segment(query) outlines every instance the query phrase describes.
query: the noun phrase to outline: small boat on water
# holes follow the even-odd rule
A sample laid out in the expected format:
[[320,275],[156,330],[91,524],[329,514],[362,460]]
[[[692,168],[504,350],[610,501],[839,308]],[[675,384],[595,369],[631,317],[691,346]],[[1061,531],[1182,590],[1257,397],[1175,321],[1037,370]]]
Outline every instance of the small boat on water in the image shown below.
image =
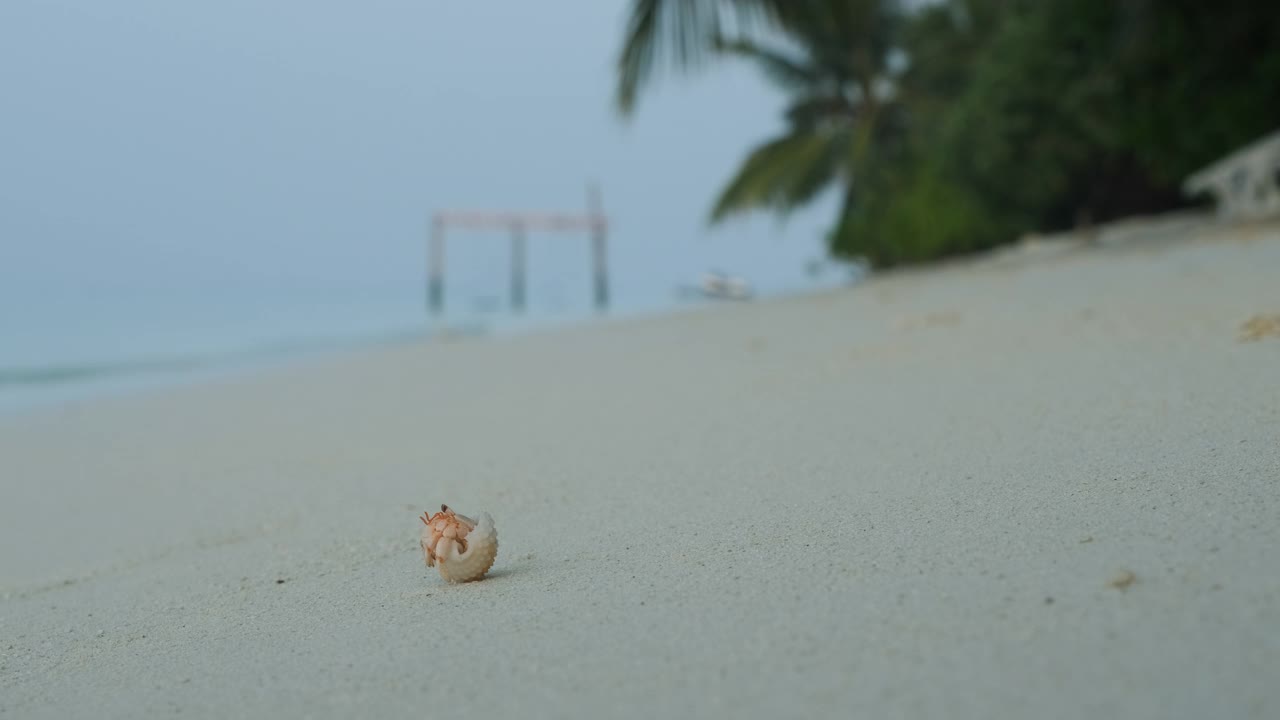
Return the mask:
[[699,286],[701,293],[707,297],[722,299],[742,300],[750,298],[753,294],[753,290],[750,284],[743,278],[716,271],[703,273]]
[[685,297],[699,297],[715,299],[738,300],[745,300],[751,298],[754,293],[752,286],[743,278],[716,271],[712,271],[703,274],[699,281],[696,285],[682,285],[677,288],[678,294]]

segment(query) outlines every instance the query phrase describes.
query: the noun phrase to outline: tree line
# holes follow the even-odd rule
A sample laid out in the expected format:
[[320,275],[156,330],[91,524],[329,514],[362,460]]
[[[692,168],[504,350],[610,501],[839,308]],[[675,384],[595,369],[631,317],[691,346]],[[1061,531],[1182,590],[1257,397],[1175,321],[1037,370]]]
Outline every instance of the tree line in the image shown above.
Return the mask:
[[748,61],[786,94],[785,131],[751,149],[710,205],[711,223],[748,211],[788,212],[835,188],[842,202],[827,237],[832,255],[861,259],[879,269],[971,252],[1013,241],[1028,231],[1051,232],[1130,215],[1164,211],[1189,204],[1178,188],[1185,176],[1232,150],[1280,126],[1280,4],[1250,0],[941,0],[907,3],[896,0],[633,0],[618,62],[616,103],[623,115],[631,115],[656,71],[692,72],[716,62]]

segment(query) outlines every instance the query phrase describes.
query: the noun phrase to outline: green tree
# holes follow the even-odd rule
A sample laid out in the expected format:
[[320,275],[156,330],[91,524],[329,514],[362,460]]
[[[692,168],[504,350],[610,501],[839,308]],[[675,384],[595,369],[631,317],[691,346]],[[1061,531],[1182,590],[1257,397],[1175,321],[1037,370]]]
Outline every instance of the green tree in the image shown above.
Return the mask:
[[847,203],[829,235],[830,250],[836,255],[861,258],[878,269],[986,248],[1012,235],[1014,223],[988,212],[980,195],[957,178],[953,161],[939,139],[957,102],[964,96],[972,80],[974,62],[997,31],[1014,0],[957,0],[930,5],[902,18],[896,38],[907,68],[894,76],[898,135],[875,155],[875,162],[863,171],[858,203]]
[[[632,113],[638,91],[660,58],[676,70],[690,70],[710,58],[739,57],[755,63],[788,94],[785,132],[753,149],[712,207],[712,221],[755,208],[786,213],[834,184],[845,199],[828,241],[834,254],[863,258],[880,267],[916,262],[1010,242],[1029,230],[1046,231],[1186,205],[1178,184],[1189,172],[1275,128],[1280,109],[1280,13],[1271,4],[1244,0],[1132,0],[944,0],[908,14],[891,0],[636,0],[619,66],[618,107]],[[906,57],[905,70],[889,65],[894,56]]]
[[963,253],[1011,241],[1027,231],[1059,231],[1076,225],[1186,206],[1178,185],[1188,173],[1275,128],[1280,108],[1280,12],[1265,4],[1228,0],[1207,4],[1190,0],[952,0],[913,17],[901,37],[912,65],[900,80],[900,97],[908,118],[908,151],[864,185],[863,202],[833,231],[832,246],[836,253],[869,255],[880,266]]
[[842,190],[846,209],[856,201],[858,179],[871,166],[873,153],[888,153],[900,129],[895,122],[896,105],[887,68],[895,17],[886,3],[873,0],[797,3],[779,41],[769,44],[748,38],[716,38],[715,51],[754,62],[768,79],[790,96],[785,112],[785,132],[754,147],[716,200],[710,217],[714,223],[737,213],[763,208],[785,213],[812,200],[821,191],[835,184]]
[[[812,200],[823,190],[834,185],[841,189],[846,213],[855,202],[859,176],[873,163],[873,154],[890,152],[893,139],[900,135],[888,67],[899,17],[895,3],[884,0],[792,0],[785,2],[708,2],[639,0],[634,4],[631,28],[621,64],[619,103],[624,110],[633,109],[636,89],[648,72],[657,45],[665,36],[678,66],[687,68],[693,57],[739,58],[756,64],[766,78],[791,97],[785,110],[786,131],[754,147],[718,197],[709,216],[714,223],[738,213],[766,208],[783,214]],[[656,32],[663,24],[663,11],[680,19],[664,37]],[[765,19],[777,30],[766,38],[759,25]]]
[[714,48],[716,38],[723,36],[727,29],[733,28],[743,32],[758,31],[783,23],[796,4],[787,0],[632,0],[622,49],[617,62],[618,81],[616,100],[619,110],[625,115],[631,115],[635,110],[640,92],[655,70],[662,66],[686,72],[700,66]]

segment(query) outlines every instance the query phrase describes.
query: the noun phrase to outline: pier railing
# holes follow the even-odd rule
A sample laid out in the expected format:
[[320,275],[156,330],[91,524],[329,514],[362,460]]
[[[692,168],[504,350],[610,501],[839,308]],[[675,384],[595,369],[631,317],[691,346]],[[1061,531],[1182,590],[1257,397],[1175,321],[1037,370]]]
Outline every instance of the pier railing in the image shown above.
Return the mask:
[[606,254],[608,222],[600,210],[599,193],[593,190],[589,194],[589,212],[582,214],[506,211],[438,211],[432,218],[428,252],[428,306],[433,315],[442,312],[444,307],[446,256],[446,232],[451,229],[481,231],[506,230],[510,235],[510,302],[513,311],[523,310],[526,302],[527,254],[527,235],[531,232],[585,232],[589,234],[593,284],[593,297],[596,308],[602,310],[607,307],[609,300]]

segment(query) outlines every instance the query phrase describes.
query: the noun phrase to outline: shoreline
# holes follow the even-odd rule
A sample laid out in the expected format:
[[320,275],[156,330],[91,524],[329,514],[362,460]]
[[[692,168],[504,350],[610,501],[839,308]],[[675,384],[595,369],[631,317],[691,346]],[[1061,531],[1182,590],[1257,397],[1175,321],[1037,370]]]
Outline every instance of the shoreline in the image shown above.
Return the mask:
[[[561,315],[540,313],[532,317],[501,316],[486,323],[479,319],[437,319],[426,315],[421,325],[372,334],[350,334],[343,336],[286,338],[221,352],[141,356],[132,360],[47,366],[20,366],[0,369],[0,419],[91,402],[99,398],[118,398],[248,374],[350,354],[410,344],[448,343],[466,339],[496,339],[639,319],[672,316],[732,301],[707,298],[686,299],[655,306],[624,307],[602,313],[588,310]],[[816,286],[781,290],[746,302],[768,302],[855,286],[866,278],[860,278],[837,287]]]

